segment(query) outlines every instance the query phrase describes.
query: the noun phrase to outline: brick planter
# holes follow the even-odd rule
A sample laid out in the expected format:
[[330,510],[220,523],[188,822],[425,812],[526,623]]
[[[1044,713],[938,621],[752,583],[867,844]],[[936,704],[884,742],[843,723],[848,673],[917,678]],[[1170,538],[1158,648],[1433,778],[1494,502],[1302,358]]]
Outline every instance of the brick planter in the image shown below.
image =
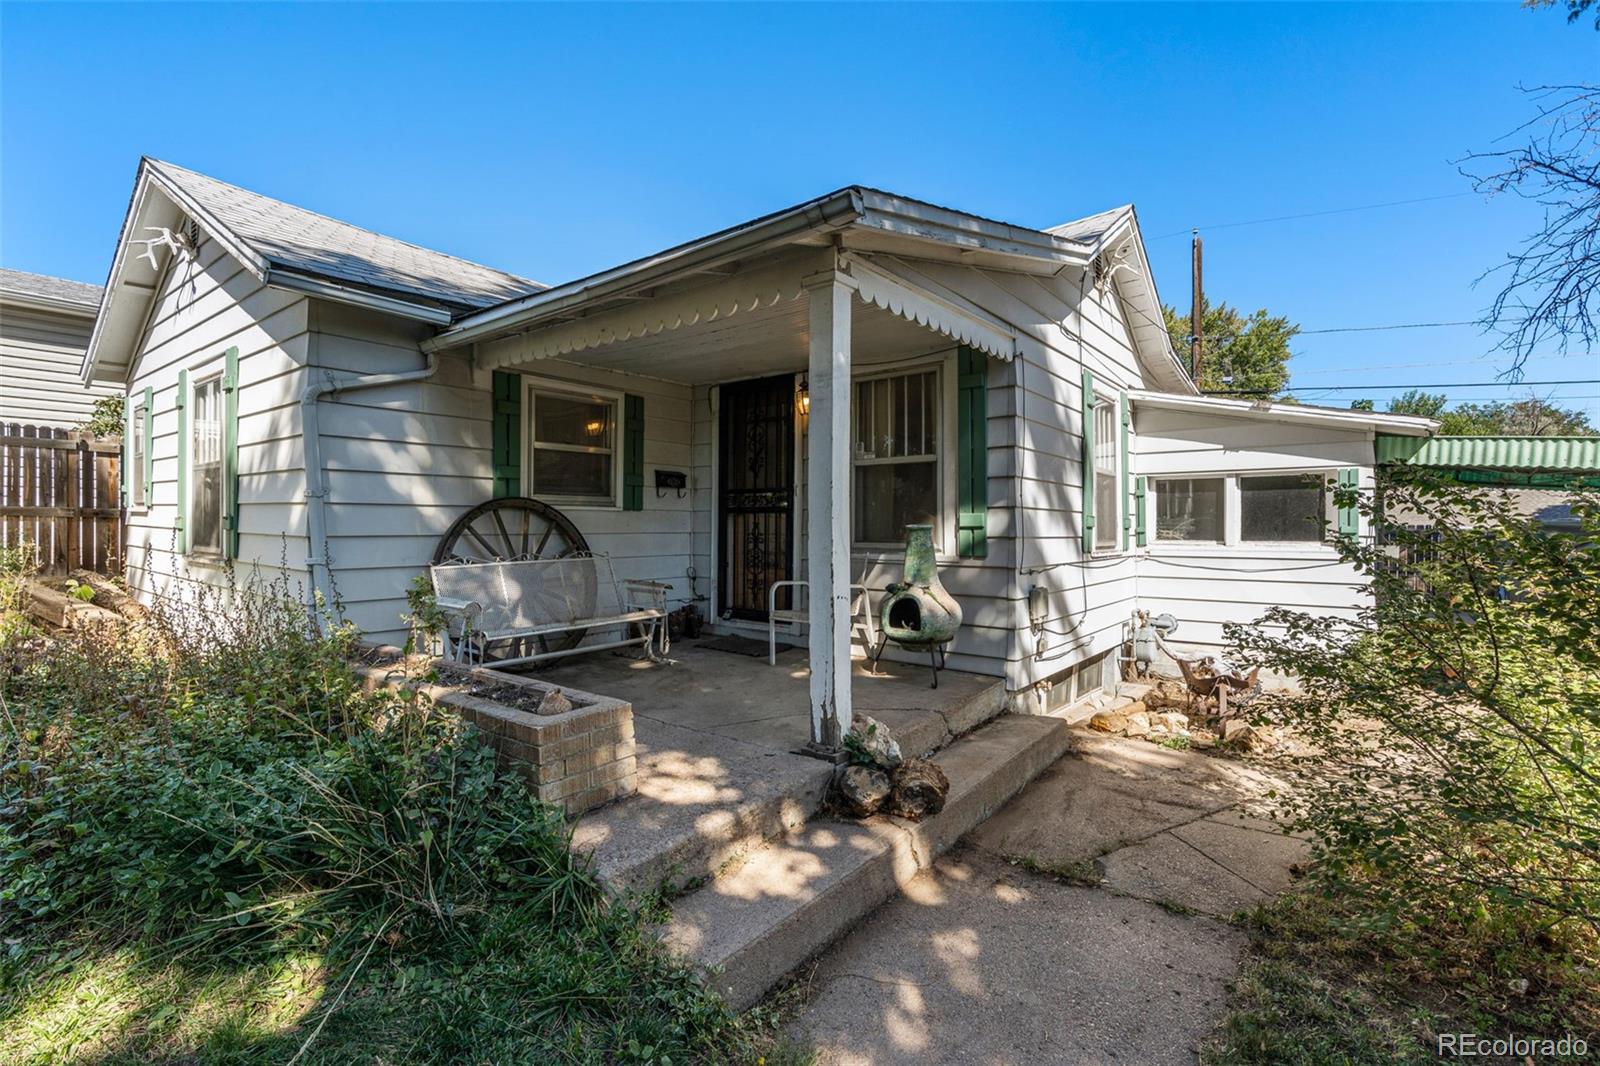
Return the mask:
[[[638,785],[631,703],[482,667],[436,683],[417,680],[396,665],[359,663],[351,664],[369,691],[382,687],[414,690],[455,711],[490,738],[502,763],[521,771],[541,801],[562,806],[570,816],[632,794]],[[554,689],[571,702],[571,709],[559,714],[543,714],[506,703],[513,693],[515,703],[532,706]],[[398,656],[398,650],[385,648],[375,652]]]

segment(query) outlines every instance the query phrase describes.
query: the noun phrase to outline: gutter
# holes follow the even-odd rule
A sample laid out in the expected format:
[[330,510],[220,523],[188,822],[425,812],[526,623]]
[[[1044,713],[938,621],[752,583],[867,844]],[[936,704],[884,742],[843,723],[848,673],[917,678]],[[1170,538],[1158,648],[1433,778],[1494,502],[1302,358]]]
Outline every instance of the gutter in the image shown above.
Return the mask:
[[821,229],[842,227],[862,216],[864,209],[859,191],[851,187],[774,215],[573,282],[544,290],[462,317],[455,326],[421,343],[425,353],[454,348],[518,328],[526,329],[570,310],[724,264]]
[[426,351],[423,366],[419,370],[362,375],[338,375],[317,367],[302,394],[301,403],[308,553],[306,564],[309,576],[311,605],[320,625],[320,606],[333,603],[331,576],[328,565],[326,515],[327,487],[320,450],[319,401],[327,396],[390,385],[423,381],[434,376],[438,367],[437,354]]

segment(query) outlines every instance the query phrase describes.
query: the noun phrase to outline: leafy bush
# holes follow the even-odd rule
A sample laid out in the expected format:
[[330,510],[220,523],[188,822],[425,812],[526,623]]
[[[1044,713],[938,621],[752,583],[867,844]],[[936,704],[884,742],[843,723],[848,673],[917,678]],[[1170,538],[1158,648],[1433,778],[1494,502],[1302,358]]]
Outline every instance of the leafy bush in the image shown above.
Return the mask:
[[301,607],[280,597],[241,597],[228,608],[157,617],[152,629],[109,640],[98,634],[71,634],[0,649],[0,692],[5,708],[0,773],[0,1061],[33,1063],[78,1058],[132,1062],[170,1056],[210,1061],[696,1061],[735,1057],[745,1037],[725,1007],[642,931],[642,916],[609,902],[573,853],[559,811],[540,805],[469,726],[426,702],[363,693],[345,665],[355,637],[348,629],[319,635]]
[[1304,693],[1280,702],[1276,711],[1312,744],[1302,788],[1286,802],[1297,827],[1313,831],[1324,873],[1369,895],[1371,924],[1421,912],[1535,928],[1574,923],[1600,933],[1600,549],[1600,508],[1589,492],[1572,508],[1582,525],[1575,533],[1540,530],[1496,492],[1466,488],[1416,472],[1401,472],[1384,489],[1386,513],[1414,516],[1403,523],[1377,515],[1370,498],[1357,501],[1380,532],[1373,542],[1342,542],[1341,554],[1373,580],[1374,601],[1350,620],[1274,608],[1261,626],[1231,626],[1230,638],[1242,656],[1302,678]]
[[124,397],[120,395],[100,397],[95,402],[89,419],[76,427],[79,430],[88,432],[99,438],[121,437],[124,431]]

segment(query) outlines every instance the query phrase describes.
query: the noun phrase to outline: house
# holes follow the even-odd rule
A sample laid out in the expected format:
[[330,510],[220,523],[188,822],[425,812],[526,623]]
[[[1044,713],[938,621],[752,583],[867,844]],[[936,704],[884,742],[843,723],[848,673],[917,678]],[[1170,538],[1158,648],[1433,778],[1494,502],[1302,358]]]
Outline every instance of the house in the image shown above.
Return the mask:
[[16,423],[51,428],[72,428],[89,420],[95,399],[121,393],[120,383],[98,383],[86,389],[78,376],[103,291],[98,286],[14,270],[0,269],[0,424]]
[[1226,621],[1248,622],[1273,603],[1347,614],[1362,603],[1361,577],[1339,562],[1329,536],[1362,534],[1359,514],[1332,506],[1333,485],[1371,486],[1378,434],[1425,439],[1438,428],[1429,419],[1200,396],[1172,349],[1132,206],[1036,230],[856,185],[553,287],[360,229],[161,161],[141,161],[107,291],[83,364],[83,381],[126,389],[129,419],[128,580],[142,598],[181,596],[198,585],[225,585],[228,566],[279,570],[382,642],[403,638],[406,590],[461,513],[496,496],[533,496],[557,506],[623,576],[664,582],[671,605],[698,604],[716,631],[765,635],[766,591],[778,579],[808,580],[807,624],[785,639],[808,648],[812,743],[835,749],[851,718],[850,584],[879,592],[900,575],[905,524],[933,524],[941,579],[965,610],[948,662],[955,670],[1000,679],[1013,710],[1053,711],[1114,684],[1134,609],[1169,612],[1181,622],[1174,643],[1214,649]]

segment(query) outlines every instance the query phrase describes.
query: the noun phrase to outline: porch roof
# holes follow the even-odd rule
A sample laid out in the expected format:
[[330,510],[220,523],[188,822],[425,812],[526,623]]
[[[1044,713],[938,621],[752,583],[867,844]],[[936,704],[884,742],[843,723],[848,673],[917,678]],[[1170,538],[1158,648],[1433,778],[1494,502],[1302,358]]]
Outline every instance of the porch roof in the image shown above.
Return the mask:
[[1064,268],[1087,266],[1094,252],[1093,242],[996,221],[862,186],[851,186],[587,277],[523,296],[462,317],[424,345],[431,350],[442,350],[616,310],[642,298],[659,297],[661,289],[736,272],[740,263],[790,247],[835,247],[864,252],[886,252],[986,265],[1023,272],[1053,274]]

